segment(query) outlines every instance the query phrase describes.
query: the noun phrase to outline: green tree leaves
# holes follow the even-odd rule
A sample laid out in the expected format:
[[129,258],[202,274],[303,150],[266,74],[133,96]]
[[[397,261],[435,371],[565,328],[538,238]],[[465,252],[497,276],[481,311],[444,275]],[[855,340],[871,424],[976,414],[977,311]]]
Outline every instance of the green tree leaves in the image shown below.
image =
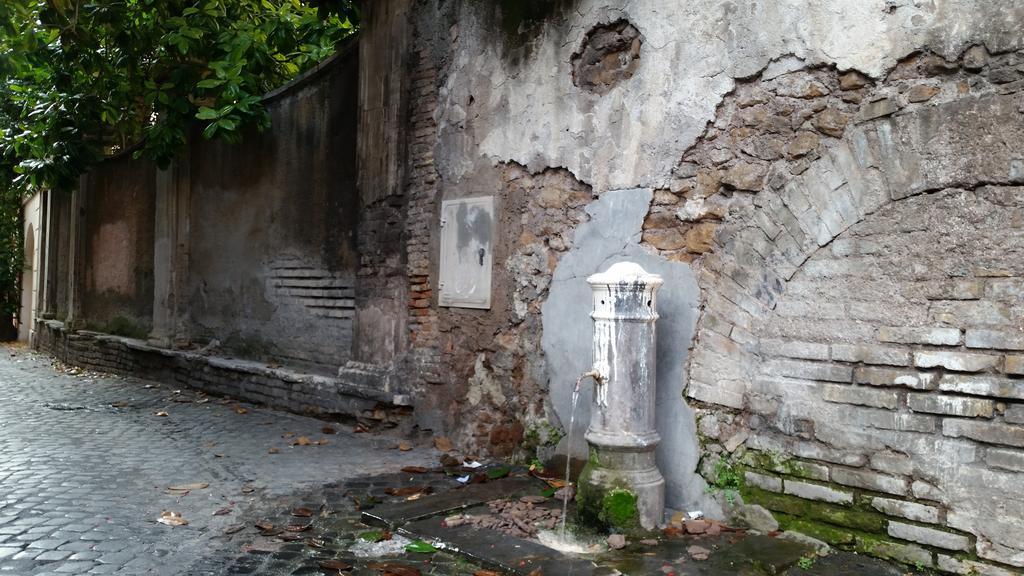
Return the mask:
[[204,136],[237,140],[246,127],[266,128],[269,121],[260,97],[331,55],[339,42],[355,30],[357,13],[350,0],[321,0],[312,5],[293,0],[3,0],[0,4],[0,73],[5,81],[0,86],[0,184],[24,190],[37,186],[70,190],[80,174],[101,157],[129,149],[164,166],[183,149],[191,122],[201,122]]

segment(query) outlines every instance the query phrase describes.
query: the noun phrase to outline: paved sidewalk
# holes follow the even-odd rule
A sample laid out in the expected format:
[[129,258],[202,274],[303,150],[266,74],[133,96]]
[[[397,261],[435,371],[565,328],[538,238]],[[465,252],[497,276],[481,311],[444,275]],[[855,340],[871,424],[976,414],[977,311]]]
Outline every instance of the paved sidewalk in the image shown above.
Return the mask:
[[[216,573],[221,557],[227,565],[244,552],[228,545],[227,533],[250,521],[276,499],[299,493],[315,495],[320,487],[360,477],[390,473],[410,465],[434,465],[438,455],[433,449],[396,450],[397,440],[378,435],[351,433],[349,427],[201,395],[194,391],[138,380],[55,369],[50,359],[14,346],[0,348],[0,576],[55,574],[167,574]],[[189,525],[172,527],[156,522],[163,511],[179,512]],[[174,493],[169,486],[208,483],[208,487]],[[307,437],[314,445],[293,445],[299,437]],[[323,434],[324,426],[334,426],[337,434]]]

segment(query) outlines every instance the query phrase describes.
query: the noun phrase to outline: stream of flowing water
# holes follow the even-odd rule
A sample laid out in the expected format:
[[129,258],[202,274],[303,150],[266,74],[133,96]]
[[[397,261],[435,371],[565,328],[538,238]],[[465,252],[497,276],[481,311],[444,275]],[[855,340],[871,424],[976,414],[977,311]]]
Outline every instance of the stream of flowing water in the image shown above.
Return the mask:
[[570,498],[570,492],[574,492],[570,483],[571,469],[571,452],[574,445],[573,440],[575,418],[575,414],[580,394],[580,390],[581,382],[590,375],[585,373],[579,377],[572,392],[572,396],[570,416],[570,425],[568,431],[568,448],[566,456],[565,477],[565,485],[563,489],[563,505],[560,532],[561,537],[564,541],[565,536],[568,502]]

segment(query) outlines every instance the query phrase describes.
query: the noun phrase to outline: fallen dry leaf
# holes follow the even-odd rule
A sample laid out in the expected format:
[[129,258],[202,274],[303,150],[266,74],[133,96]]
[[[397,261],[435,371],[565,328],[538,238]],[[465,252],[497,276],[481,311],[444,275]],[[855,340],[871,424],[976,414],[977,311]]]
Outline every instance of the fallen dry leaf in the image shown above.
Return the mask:
[[287,439],[295,436],[295,433],[291,432],[286,432],[282,434],[282,438]]
[[427,468],[420,466],[406,466],[401,469],[402,472],[415,474],[419,474],[426,473],[429,471]]
[[240,489],[242,493],[247,493],[245,494],[251,493],[255,491],[255,487],[250,484],[245,484]]
[[434,437],[434,444],[436,449],[443,452],[448,452],[452,450],[453,446],[450,440],[446,436]]
[[295,542],[303,538],[297,534],[289,532],[286,532],[279,535],[279,539],[285,542]]
[[291,515],[297,517],[303,517],[305,518],[312,517],[315,511],[305,507],[297,507],[291,511]]
[[325,541],[321,539],[313,538],[309,538],[307,541],[307,545],[312,548],[321,549],[325,547]]
[[219,509],[212,514],[215,516],[220,516],[230,514],[233,510],[229,507],[226,507]]
[[336,434],[336,430],[332,427],[326,426],[321,429],[323,434],[331,435]]
[[304,436],[300,436],[291,444],[294,446],[309,446],[314,444],[308,437]]
[[427,486],[405,486],[407,487],[395,488],[389,488],[385,489],[385,493],[395,496],[408,496],[416,494],[429,494],[434,491],[433,487]]
[[398,449],[401,451],[409,451],[413,449],[412,445],[407,442],[402,441],[398,445]]
[[154,413],[155,416],[160,417],[167,417],[170,415],[165,411],[158,411]]
[[284,529],[289,532],[302,532],[311,529],[311,523],[306,524],[291,524],[287,525]]
[[567,484],[566,480],[554,478],[544,478],[545,481],[550,487],[558,489],[564,488]]
[[350,564],[340,560],[323,560],[319,562],[320,568],[327,570],[333,570],[338,572],[349,571],[354,567]]
[[248,409],[238,405],[237,404],[234,408],[235,413],[240,414],[244,414],[248,413]]
[[183,518],[180,513],[171,511],[163,511],[157,521],[160,523],[171,526],[177,526],[188,525],[188,521]]
[[268,453],[271,454],[275,454],[279,453],[279,449],[274,447],[268,449]]
[[117,408],[121,408],[128,407],[130,403],[123,401],[118,401],[120,402],[115,402],[111,404],[111,406]]
[[357,423],[354,428],[353,431],[355,433],[364,433],[370,431],[369,427],[362,423]]
[[224,530],[224,534],[233,534],[239,532],[245,528],[245,524],[236,524],[229,526]]
[[413,567],[405,565],[390,563],[371,563],[366,566],[371,569],[379,571],[385,575],[400,576],[421,576],[421,572],[417,569]]

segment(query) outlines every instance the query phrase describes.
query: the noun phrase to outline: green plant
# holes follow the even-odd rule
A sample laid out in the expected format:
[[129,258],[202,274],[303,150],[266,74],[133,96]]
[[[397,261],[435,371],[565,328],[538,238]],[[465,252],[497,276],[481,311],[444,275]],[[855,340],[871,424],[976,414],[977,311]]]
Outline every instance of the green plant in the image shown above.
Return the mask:
[[743,486],[743,477],[742,466],[736,462],[729,456],[723,455],[714,463],[714,475],[709,484],[707,490],[711,493],[722,493],[726,500],[730,505],[735,503],[736,497]]
[[813,566],[817,559],[816,555],[808,554],[800,558],[797,563],[798,567],[804,570],[809,570]]

